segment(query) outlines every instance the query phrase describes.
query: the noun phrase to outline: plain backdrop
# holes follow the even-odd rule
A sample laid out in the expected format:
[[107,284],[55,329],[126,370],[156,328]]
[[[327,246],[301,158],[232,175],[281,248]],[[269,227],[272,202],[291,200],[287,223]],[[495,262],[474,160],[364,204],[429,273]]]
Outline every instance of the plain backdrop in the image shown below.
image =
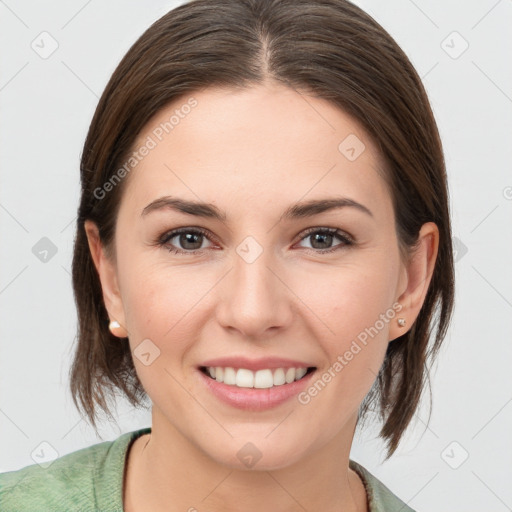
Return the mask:
[[[428,393],[396,455],[383,464],[383,444],[377,437],[377,426],[356,435],[351,455],[419,512],[503,512],[512,509],[512,206],[512,58],[512,0],[445,1],[407,0],[367,0],[356,2],[386,28],[406,52],[424,80],[438,123],[446,154],[456,252],[456,308],[450,331],[432,374],[433,404],[429,421]],[[13,470],[34,463],[33,453],[43,448],[60,456],[103,440],[111,440],[128,431],[150,425],[150,411],[134,411],[121,400],[116,415],[119,424],[101,424],[102,440],[72,406],[68,385],[68,374],[76,327],[76,319],[70,274],[76,210],[79,196],[79,160],[85,136],[100,94],[122,56],[145,28],[178,3],[170,1],[82,0],[45,2],[4,0],[0,2],[0,172],[0,471]]]

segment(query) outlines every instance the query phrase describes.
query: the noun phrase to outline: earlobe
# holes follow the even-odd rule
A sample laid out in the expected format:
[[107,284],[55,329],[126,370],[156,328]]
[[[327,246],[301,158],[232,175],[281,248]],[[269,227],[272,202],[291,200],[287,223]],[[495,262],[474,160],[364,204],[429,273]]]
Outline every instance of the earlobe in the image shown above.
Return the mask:
[[418,243],[411,257],[406,269],[406,278],[407,284],[405,289],[397,299],[397,302],[403,306],[400,312],[400,317],[406,321],[404,325],[395,324],[390,330],[390,341],[406,333],[405,325],[410,326],[414,323],[424,303],[432,277],[438,252],[439,238],[439,231],[437,225],[431,221],[423,225],[420,231],[418,239]]
[[121,338],[126,338],[128,334],[126,329],[118,322],[118,321],[114,320],[109,322],[109,326],[108,326],[111,333],[115,336]]
[[105,249],[100,238],[98,229],[95,223],[89,220],[85,220],[84,227],[88,241],[90,252],[101,283],[104,302],[110,319],[109,328],[113,335],[122,338],[127,337],[127,332],[125,320],[124,310],[118,284],[117,274],[115,264],[106,254]]

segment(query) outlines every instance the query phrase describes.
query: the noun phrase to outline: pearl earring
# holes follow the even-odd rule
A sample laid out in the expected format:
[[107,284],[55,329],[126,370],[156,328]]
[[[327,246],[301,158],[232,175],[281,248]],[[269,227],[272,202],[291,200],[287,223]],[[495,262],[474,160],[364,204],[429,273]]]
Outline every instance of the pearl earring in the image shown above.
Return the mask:
[[406,324],[406,320],[403,318],[399,318],[398,317],[397,322],[400,327],[404,327]]
[[[125,330],[120,324],[120,323],[114,320],[109,323],[109,329],[111,333],[115,336],[122,338],[126,337],[127,334]],[[124,331],[124,334],[120,334],[120,333],[116,331],[120,330]]]

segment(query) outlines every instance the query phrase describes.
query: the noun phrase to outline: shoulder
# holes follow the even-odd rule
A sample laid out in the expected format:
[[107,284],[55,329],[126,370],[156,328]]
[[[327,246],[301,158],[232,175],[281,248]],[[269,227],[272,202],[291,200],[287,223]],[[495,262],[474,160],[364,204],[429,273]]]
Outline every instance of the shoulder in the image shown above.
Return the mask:
[[[125,458],[129,443],[148,429],[125,433],[113,441],[107,441],[84,448],[57,458],[48,465],[34,464],[15,471],[0,474],[0,511],[7,512],[49,511],[84,512],[92,510],[111,511],[122,511],[122,487]],[[106,509],[101,503],[112,504]],[[121,508],[115,508],[120,503]]]
[[357,472],[363,481],[367,493],[370,512],[394,512],[398,510],[402,512],[416,512],[401,500],[387,487],[364,467],[351,459],[349,463],[351,469]]

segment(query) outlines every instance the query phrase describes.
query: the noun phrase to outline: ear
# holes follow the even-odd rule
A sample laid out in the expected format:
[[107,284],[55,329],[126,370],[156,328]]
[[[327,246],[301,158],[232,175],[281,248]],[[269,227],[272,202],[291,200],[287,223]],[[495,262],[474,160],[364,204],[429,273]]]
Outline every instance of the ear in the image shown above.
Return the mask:
[[[403,269],[403,278],[401,282],[405,281],[405,288],[401,285],[402,290],[396,300],[403,308],[399,311],[397,310],[396,318],[391,324],[390,333],[390,341],[391,341],[406,333],[414,323],[423,305],[433,273],[438,252],[439,240],[439,231],[437,225],[431,221],[423,225],[420,231],[416,248],[415,248],[410,260]],[[396,319],[403,318],[406,322],[405,327],[399,327]]]
[[111,322],[116,320],[121,326],[111,330],[114,335],[122,338],[127,337],[128,333],[126,329],[126,325],[123,305],[119,289],[116,269],[115,264],[107,255],[101,242],[98,229],[95,223],[89,220],[85,220],[84,226],[92,258],[100,279],[104,302]]

